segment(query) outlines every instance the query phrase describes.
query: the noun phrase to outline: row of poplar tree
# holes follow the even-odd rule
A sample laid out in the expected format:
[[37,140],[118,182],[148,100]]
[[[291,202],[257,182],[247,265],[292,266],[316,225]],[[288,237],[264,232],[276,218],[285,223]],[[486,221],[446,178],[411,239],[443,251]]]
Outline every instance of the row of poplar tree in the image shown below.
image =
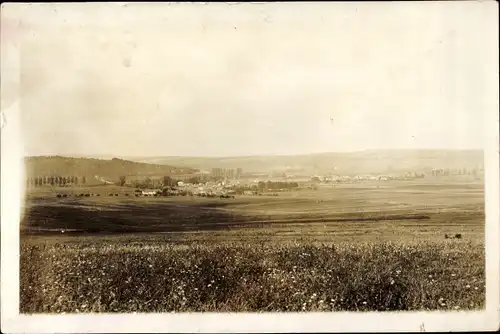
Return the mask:
[[475,176],[478,174],[478,170],[475,168],[471,170],[472,169],[461,168],[457,170],[447,168],[445,169],[436,169],[432,170],[432,176],[438,176],[445,175],[443,176],[456,175],[471,175]]
[[64,177],[58,176],[42,176],[40,177],[28,178],[26,182],[28,187],[35,187],[47,185],[58,186],[64,186],[68,184],[81,185],[86,185],[86,177],[84,176],[80,177],[76,176],[62,176]]

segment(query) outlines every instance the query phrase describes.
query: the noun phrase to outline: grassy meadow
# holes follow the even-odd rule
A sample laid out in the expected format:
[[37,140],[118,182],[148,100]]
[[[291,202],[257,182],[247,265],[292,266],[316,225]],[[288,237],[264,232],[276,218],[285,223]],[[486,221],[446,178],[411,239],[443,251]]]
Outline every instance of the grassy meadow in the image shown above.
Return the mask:
[[[68,188],[37,190],[28,194],[21,224],[21,313],[128,312],[250,311],[261,312],[273,311],[460,310],[484,308],[485,299],[484,246],[484,193],[482,184],[467,182],[426,183],[422,181],[395,181],[379,184],[337,185],[282,193],[277,197],[255,196],[238,196],[234,199],[177,197],[165,198],[138,198],[124,195],[132,189],[111,186],[72,190]],[[102,196],[57,198],[56,193],[88,191]],[[108,193],[120,194],[112,197]]]

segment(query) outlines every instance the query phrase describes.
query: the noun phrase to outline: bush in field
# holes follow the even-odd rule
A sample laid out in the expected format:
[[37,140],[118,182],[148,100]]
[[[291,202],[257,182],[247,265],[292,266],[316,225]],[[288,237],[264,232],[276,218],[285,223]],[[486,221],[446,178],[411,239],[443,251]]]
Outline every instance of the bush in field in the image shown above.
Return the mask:
[[181,311],[329,311],[467,309],[483,308],[485,299],[484,254],[482,248],[466,243],[427,244],[409,246],[396,244],[317,246],[305,244],[286,245],[276,244],[242,245],[193,245],[188,247],[160,242],[140,242],[114,243],[23,244],[21,248],[21,312],[158,312]]

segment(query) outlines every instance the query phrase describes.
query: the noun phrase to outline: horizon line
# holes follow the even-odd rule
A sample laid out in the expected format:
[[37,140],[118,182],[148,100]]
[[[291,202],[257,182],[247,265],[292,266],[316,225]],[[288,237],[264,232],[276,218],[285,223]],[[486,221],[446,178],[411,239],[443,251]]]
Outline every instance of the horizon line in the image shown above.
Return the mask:
[[103,154],[52,154],[24,155],[24,158],[45,157],[60,157],[83,158],[93,158],[104,157],[122,159],[132,158],[136,159],[159,158],[208,158],[213,159],[220,158],[218,159],[231,158],[247,158],[252,157],[275,156],[288,157],[299,156],[333,154],[346,154],[368,152],[375,152],[379,151],[381,152],[420,151],[484,151],[484,148],[466,148],[462,149],[450,148],[421,148],[423,149],[415,148],[401,148],[399,149],[369,149],[346,151],[329,151],[305,153],[286,154],[274,153],[268,153],[244,155],[209,155],[205,156],[199,155],[151,155],[137,156],[131,155],[127,156],[123,155]]

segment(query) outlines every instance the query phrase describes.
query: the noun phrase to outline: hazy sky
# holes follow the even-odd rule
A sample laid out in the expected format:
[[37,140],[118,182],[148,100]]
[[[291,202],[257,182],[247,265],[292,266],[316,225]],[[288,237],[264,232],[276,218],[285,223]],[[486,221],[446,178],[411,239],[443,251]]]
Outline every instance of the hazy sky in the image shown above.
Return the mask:
[[492,61],[496,62],[497,34],[490,6],[481,6],[479,2],[432,3],[358,3],[208,4],[103,6],[96,4],[32,5],[19,12],[23,30],[21,44],[21,121],[26,154],[95,154],[125,156],[175,155],[216,156],[263,154],[287,154],[384,148],[483,148],[483,117],[493,97],[484,86],[491,79]]

